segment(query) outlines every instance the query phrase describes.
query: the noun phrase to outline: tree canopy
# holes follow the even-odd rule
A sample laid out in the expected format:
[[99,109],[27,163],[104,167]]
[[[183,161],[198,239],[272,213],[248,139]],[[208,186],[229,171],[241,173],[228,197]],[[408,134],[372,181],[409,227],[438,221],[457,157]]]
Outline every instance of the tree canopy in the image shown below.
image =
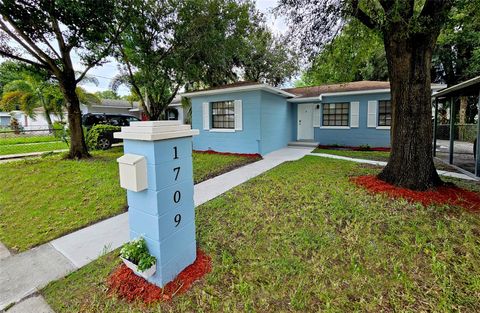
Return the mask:
[[[48,71],[58,82],[67,104],[71,140],[69,156],[73,158],[80,158],[89,156],[83,135],[78,97],[76,92],[78,84],[92,67],[101,64],[110,53],[113,46],[128,22],[130,1],[98,0],[71,1],[2,0],[0,4],[0,56],[20,61]],[[82,70],[77,76],[72,58],[72,50],[79,56]]]
[[325,45],[319,54],[313,58],[312,65],[302,74],[301,78],[295,85],[302,86],[318,85],[328,83],[335,83],[365,80],[388,80],[388,74],[385,53],[381,36],[379,32],[371,30],[353,18],[342,30],[340,34],[329,43]]
[[313,56],[329,42],[345,24],[345,22],[353,18],[368,28],[381,34],[386,57],[390,84],[392,113],[391,132],[391,152],[388,164],[377,177],[394,185],[417,190],[423,190],[443,184],[434,167],[432,151],[431,102],[431,78],[432,56],[439,34],[446,23],[451,9],[455,1],[451,0],[327,0],[320,1],[302,0],[280,0],[279,10],[287,15],[291,26],[291,37],[299,39],[301,48]]
[[221,0],[189,0],[173,2],[166,2],[139,0],[136,6],[136,12],[127,31],[123,33],[121,42],[117,48],[117,58],[123,65],[122,73],[113,81],[112,90],[125,83],[140,100],[145,112],[150,119],[159,119],[170,102],[181,89],[189,90],[209,86],[216,86],[236,81],[241,78],[263,81],[278,85],[293,74],[296,69],[290,52],[279,43],[263,25],[263,17],[256,11],[254,3],[249,1]]

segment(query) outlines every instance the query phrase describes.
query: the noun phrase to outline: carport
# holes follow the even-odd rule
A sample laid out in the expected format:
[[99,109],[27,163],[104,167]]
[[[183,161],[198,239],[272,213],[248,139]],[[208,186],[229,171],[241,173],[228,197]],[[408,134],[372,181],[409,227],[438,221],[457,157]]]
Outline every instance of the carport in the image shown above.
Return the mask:
[[[473,129],[474,135],[476,131],[476,145],[473,143],[472,154],[472,160],[474,167],[474,172],[475,176],[480,177],[480,123],[479,119],[480,105],[480,76],[474,78],[447,88],[436,93],[432,96],[434,99],[434,132],[433,136],[434,140],[433,151],[435,157],[439,151],[437,144],[439,133],[439,112],[441,108],[446,112],[447,112],[449,125],[448,146],[448,161],[450,164],[454,164],[455,149],[459,149],[460,145],[455,146],[456,128],[458,133],[458,126],[455,127],[456,113],[460,108],[456,108],[456,99],[463,97],[476,97],[475,101],[477,110],[476,117],[474,117],[477,126],[470,124],[470,130]],[[476,158],[473,156],[474,148],[476,151]],[[470,135],[472,135],[472,131],[470,131]]]

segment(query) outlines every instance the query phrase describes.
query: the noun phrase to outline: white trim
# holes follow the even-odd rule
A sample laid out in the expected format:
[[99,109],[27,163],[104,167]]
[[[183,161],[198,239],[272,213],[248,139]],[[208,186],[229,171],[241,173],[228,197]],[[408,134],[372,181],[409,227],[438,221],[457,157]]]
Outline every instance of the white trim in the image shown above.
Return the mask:
[[390,92],[390,88],[386,89],[376,89],[368,90],[352,91],[340,92],[324,93],[320,95],[324,97],[327,96],[340,96],[357,95],[372,94],[379,93]]
[[242,118],[243,113],[243,109],[242,100],[234,100],[234,129],[237,131],[242,131],[243,129],[243,116]]
[[351,129],[351,127],[349,126],[320,126],[320,129]]
[[377,127],[378,119],[377,110],[378,112],[378,100],[370,100],[369,102],[368,100],[367,115],[367,128],[375,128]]
[[321,111],[321,104],[317,103],[313,103],[314,106],[313,111],[313,127],[316,128],[320,127],[321,125],[321,118],[322,120]]
[[391,126],[377,126],[376,129],[383,130],[390,130],[391,128]]
[[273,87],[266,84],[258,84],[254,85],[240,86],[236,87],[222,88],[217,89],[200,91],[185,93],[180,96],[191,97],[210,95],[214,95],[226,93],[245,91],[263,90],[286,97],[296,97],[296,95],[289,93],[278,88]]
[[287,99],[287,102],[295,103],[304,102],[316,101],[318,103],[319,100],[322,100],[317,96],[313,97],[297,98]]
[[235,129],[224,129],[212,128],[207,131],[214,132],[223,132],[230,133],[235,132]]
[[353,128],[358,128],[359,126],[359,112],[360,102],[358,101],[353,101],[351,102],[350,103],[350,127]]
[[203,129],[205,130],[209,130],[210,128],[210,103],[208,102],[203,102],[202,105],[203,124]]

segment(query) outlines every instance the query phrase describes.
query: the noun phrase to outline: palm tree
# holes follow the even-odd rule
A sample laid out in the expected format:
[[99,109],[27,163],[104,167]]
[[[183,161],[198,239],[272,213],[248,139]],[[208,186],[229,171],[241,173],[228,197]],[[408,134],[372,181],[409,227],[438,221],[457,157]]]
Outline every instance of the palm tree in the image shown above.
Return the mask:
[[[30,117],[35,117],[35,109],[40,107],[44,109],[45,118],[50,129],[54,128],[51,119],[51,114],[57,115],[63,120],[63,111],[66,105],[66,102],[58,86],[50,81],[43,81],[35,80],[31,75],[22,80],[15,80],[5,85],[3,89],[3,94],[0,100],[0,109],[7,111],[20,110]],[[94,103],[100,103],[100,99],[93,94],[89,93],[81,87],[77,87],[76,92],[80,102],[88,105]]]

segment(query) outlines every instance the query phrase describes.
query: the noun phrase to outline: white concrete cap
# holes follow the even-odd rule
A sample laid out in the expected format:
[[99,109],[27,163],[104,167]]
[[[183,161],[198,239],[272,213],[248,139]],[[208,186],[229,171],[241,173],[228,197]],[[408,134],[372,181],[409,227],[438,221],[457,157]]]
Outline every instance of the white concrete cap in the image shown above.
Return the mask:
[[132,122],[129,127],[122,127],[120,132],[114,133],[114,138],[134,140],[151,141],[163,140],[175,138],[194,136],[199,134],[199,130],[192,130],[190,125],[183,124],[179,121],[146,121],[142,122]]

